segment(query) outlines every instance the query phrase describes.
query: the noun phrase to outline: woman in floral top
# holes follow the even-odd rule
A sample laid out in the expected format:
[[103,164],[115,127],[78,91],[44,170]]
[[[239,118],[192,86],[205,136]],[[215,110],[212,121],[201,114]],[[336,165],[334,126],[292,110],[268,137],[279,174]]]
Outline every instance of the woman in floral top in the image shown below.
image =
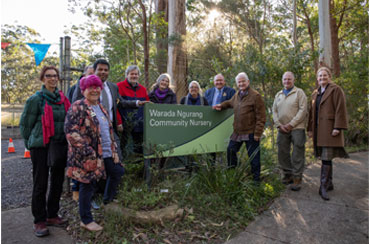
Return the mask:
[[101,231],[103,227],[94,222],[91,212],[91,199],[93,195],[96,182],[107,176],[107,182],[103,199],[105,203],[112,201],[116,193],[117,187],[124,172],[124,169],[119,160],[117,149],[113,134],[113,128],[109,116],[103,107],[99,102],[102,88],[102,83],[99,77],[95,75],[91,75],[80,80],[80,87],[85,98],[77,101],[73,103],[67,114],[64,128],[69,146],[68,153],[68,165],[67,176],[80,182],[79,197],[79,209],[81,220],[80,226],[90,231]]

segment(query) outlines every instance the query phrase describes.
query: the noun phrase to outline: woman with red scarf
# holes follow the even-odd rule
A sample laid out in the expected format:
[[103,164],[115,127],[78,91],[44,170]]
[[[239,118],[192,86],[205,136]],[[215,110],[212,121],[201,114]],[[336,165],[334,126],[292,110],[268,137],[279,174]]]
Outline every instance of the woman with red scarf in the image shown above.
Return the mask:
[[[66,226],[68,221],[58,216],[59,207],[59,203],[63,187],[64,173],[67,157],[67,143],[64,131],[64,122],[66,114],[70,106],[70,102],[57,87],[59,79],[59,72],[57,68],[53,66],[46,66],[41,70],[40,79],[43,83],[41,90],[32,95],[27,101],[21,116],[20,125],[20,131],[25,143],[25,147],[30,150],[33,167],[33,172],[32,213],[34,217],[34,232],[37,237],[47,236],[50,233],[46,225],[62,227]],[[50,171],[50,186],[48,195],[46,201],[49,173]]]

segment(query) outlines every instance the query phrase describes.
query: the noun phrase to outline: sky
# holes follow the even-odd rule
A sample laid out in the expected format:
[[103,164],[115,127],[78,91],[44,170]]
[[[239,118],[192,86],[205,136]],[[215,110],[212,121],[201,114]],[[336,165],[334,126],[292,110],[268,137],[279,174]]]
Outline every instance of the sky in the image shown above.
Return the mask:
[[68,9],[68,0],[1,0],[1,24],[20,25],[25,25],[33,29],[41,35],[40,39],[41,43],[45,43],[52,44],[48,53],[51,53],[59,49],[59,42],[60,37],[64,37],[64,30],[69,29],[73,24],[78,25],[87,21],[87,17],[81,12],[71,13]]

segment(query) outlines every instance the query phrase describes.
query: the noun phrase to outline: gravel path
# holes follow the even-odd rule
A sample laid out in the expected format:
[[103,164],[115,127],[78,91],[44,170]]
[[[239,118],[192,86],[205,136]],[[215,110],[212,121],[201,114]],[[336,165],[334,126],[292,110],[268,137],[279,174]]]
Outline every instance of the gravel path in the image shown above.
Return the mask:
[[2,140],[1,143],[1,205],[2,211],[17,208],[29,206],[31,205],[32,186],[32,164],[30,159],[23,159],[25,149],[23,141],[24,140],[18,139],[13,140],[15,148],[16,153],[7,153],[9,140]]

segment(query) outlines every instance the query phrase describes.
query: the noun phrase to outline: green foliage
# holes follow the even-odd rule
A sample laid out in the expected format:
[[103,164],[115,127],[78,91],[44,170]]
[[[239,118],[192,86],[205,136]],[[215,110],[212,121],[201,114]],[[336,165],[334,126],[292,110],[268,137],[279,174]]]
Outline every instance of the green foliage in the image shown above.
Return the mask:
[[[33,52],[26,44],[28,42],[35,43],[39,43],[38,39],[39,35],[38,33],[26,26],[22,26],[2,25],[1,29],[1,42],[10,42],[11,44],[5,49],[1,49],[1,61],[2,65],[1,70],[1,83],[2,103],[17,103],[21,104],[25,102],[27,98],[40,88],[42,83],[38,79],[38,74],[41,68],[36,66],[35,64]],[[45,59],[41,65],[48,63]]]

